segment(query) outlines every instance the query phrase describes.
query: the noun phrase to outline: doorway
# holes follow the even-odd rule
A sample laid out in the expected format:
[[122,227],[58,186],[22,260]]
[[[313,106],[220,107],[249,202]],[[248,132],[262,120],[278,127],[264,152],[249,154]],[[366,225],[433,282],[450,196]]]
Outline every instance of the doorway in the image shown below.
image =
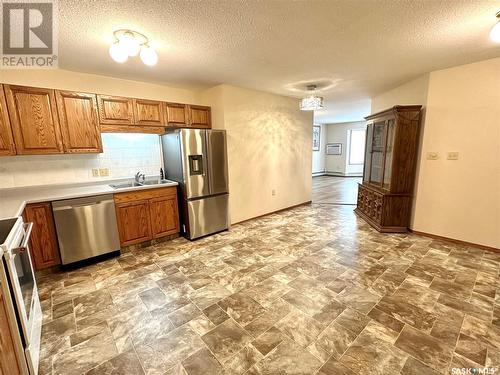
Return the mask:
[[340,145],[335,153],[331,153],[327,147],[323,152],[326,175],[312,178],[312,202],[320,204],[351,205],[355,206],[357,203],[357,197],[358,185],[362,180],[365,146],[366,131],[365,124],[360,122],[345,124],[344,126],[332,124],[326,133],[326,145],[331,144]]

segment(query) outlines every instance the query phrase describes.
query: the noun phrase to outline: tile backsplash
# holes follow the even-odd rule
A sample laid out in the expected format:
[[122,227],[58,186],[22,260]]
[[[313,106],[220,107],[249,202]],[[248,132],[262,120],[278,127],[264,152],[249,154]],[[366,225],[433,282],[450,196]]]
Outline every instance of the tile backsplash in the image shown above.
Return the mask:
[[[158,175],[162,162],[160,140],[158,135],[133,133],[102,133],[103,153],[99,154],[93,154],[71,155],[72,154],[0,157],[0,188],[6,188],[39,185],[82,182],[97,182],[104,179],[127,177],[133,177],[138,170],[148,175]],[[109,177],[92,177],[92,168],[109,168]]]

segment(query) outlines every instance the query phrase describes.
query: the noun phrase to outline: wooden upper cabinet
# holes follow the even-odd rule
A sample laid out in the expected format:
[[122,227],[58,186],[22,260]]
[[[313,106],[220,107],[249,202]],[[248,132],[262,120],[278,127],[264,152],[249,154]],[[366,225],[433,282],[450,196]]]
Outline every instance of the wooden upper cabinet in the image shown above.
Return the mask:
[[98,153],[102,152],[102,145],[99,125],[98,120],[96,95],[94,94],[65,91],[56,91],[57,106],[62,133],[64,151],[68,153]]
[[55,91],[51,89],[20,86],[4,85],[8,111],[10,116],[12,130],[17,152],[17,154],[52,154],[63,153],[63,147],[60,126],[57,111],[55,97]]
[[97,95],[99,114],[99,120],[100,124],[111,125],[134,125],[133,99],[124,97]]
[[30,244],[31,253],[35,268],[37,270],[60,264],[60,258],[56,234],[51,205],[48,201],[42,203],[28,204],[25,209],[23,217],[28,222],[33,222],[33,227]]
[[189,105],[189,110],[190,126],[198,128],[211,128],[211,108],[207,106]]
[[14,338],[12,337],[11,330],[9,323],[10,319],[7,313],[7,302],[0,287],[0,375],[13,375],[20,374],[21,372],[17,361],[14,343]]
[[177,197],[174,193],[174,195],[155,198],[149,200],[150,204],[151,226],[153,238],[158,238],[166,235],[178,233],[179,231],[179,219],[178,210]]
[[176,103],[172,103],[166,102],[164,104],[166,120],[167,126],[187,126],[189,123],[188,106],[185,104]]
[[3,87],[3,85],[0,85],[0,156],[12,155],[16,154],[8,112]]
[[133,101],[134,105],[135,125],[158,126],[164,126],[165,124],[164,118],[163,103],[159,101],[148,100],[140,99],[134,99]]

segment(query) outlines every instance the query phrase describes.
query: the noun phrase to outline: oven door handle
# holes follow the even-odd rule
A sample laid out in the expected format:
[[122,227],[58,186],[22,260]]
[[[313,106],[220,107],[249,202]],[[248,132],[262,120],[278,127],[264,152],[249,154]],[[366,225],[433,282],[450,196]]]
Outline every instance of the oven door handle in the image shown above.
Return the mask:
[[11,250],[11,252],[14,256],[27,250],[28,243],[32,232],[33,226],[33,222],[28,223],[24,224],[25,235],[22,242],[20,246],[15,248]]

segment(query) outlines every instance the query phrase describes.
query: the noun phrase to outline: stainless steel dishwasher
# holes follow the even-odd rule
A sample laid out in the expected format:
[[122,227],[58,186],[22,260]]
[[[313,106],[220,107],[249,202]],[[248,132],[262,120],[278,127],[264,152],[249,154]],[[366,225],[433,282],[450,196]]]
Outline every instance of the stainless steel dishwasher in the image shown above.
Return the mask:
[[96,196],[57,201],[52,202],[53,211],[61,257],[62,264],[64,265],[86,259],[120,250],[120,244],[116,219],[113,195],[101,195]]

